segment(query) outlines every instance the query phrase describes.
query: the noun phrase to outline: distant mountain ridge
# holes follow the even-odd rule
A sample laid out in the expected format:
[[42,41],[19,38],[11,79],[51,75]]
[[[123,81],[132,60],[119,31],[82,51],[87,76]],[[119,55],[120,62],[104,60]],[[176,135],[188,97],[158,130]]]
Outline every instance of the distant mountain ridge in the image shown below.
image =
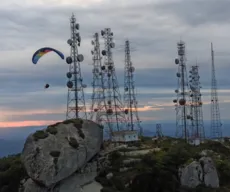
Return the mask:
[[[33,133],[37,130],[39,130],[44,128],[47,126],[32,126],[30,127],[0,128],[0,158],[7,155],[19,153],[22,151],[24,144],[25,140],[28,136],[29,134]],[[161,122],[145,122],[147,123],[142,123],[143,129],[143,134],[146,136],[155,136],[156,124]],[[162,129],[163,135],[175,137],[175,122],[162,122]],[[230,121],[225,120],[224,123],[223,136],[230,136],[230,129],[226,129],[226,128],[230,127]],[[204,121],[205,127],[206,137],[209,138],[210,129],[210,121]]]

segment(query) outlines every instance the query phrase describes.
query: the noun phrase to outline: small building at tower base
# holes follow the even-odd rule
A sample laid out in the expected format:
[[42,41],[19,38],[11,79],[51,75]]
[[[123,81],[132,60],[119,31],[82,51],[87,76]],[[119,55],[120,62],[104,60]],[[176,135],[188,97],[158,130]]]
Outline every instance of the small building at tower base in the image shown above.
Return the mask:
[[118,142],[123,143],[134,142],[139,141],[138,132],[139,131],[133,130],[134,131],[129,130],[125,130],[123,131],[119,131],[113,132],[112,137],[112,142]]

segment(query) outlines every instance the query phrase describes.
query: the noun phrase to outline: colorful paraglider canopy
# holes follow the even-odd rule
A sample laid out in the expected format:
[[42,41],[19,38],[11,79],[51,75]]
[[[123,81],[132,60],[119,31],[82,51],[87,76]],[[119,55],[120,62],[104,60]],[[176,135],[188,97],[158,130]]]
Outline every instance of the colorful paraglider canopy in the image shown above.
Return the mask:
[[37,64],[38,60],[44,55],[52,51],[56,53],[63,59],[64,59],[64,54],[59,51],[52,48],[46,47],[38,49],[33,55],[32,60],[32,62],[35,64]]
[[44,88],[46,89],[49,88],[49,84],[46,84]]

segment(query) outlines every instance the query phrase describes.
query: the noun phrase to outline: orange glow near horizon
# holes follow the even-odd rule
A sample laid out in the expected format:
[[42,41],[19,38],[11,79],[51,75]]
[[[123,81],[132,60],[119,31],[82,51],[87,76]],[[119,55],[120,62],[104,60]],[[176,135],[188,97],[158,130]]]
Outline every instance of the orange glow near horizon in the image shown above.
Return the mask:
[[[44,126],[56,123],[56,122],[60,122],[58,121],[50,120],[48,121],[24,121],[8,122],[0,122],[0,128],[7,128],[20,127],[35,126]],[[61,119],[60,121],[62,121]]]

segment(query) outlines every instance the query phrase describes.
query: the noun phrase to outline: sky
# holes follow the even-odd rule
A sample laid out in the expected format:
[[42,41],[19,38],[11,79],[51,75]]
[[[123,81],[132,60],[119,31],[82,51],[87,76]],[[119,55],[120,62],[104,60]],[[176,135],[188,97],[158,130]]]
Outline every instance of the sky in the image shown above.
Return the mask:
[[[230,107],[229,90],[230,79],[229,74],[230,46],[228,42],[230,26],[229,21],[230,15],[229,11],[230,1],[226,0],[118,0],[42,0],[35,1],[26,0],[9,0],[1,2],[0,13],[0,112],[0,127],[4,128],[28,126],[40,126],[50,124],[65,119],[67,98],[66,75],[69,66],[54,54],[50,53],[40,59],[38,65],[33,65],[31,59],[34,52],[39,48],[47,46],[55,48],[63,52],[67,56],[71,53],[67,41],[70,37],[69,18],[74,12],[80,25],[80,31],[82,42],[79,52],[83,54],[85,59],[81,64],[84,83],[88,85],[85,92],[87,106],[91,105],[92,57],[90,53],[92,47],[91,42],[94,33],[108,27],[112,29],[116,46],[113,53],[115,65],[121,91],[123,94],[124,58],[124,44],[126,39],[130,40],[132,61],[135,68],[135,80],[140,111],[140,119],[144,122],[158,122],[175,121],[175,111],[172,100],[176,97],[174,90],[177,86],[177,67],[174,62],[177,55],[177,43],[181,38],[186,44],[187,69],[196,64],[199,65],[202,88],[204,120],[210,120],[211,57],[210,45],[213,41],[215,53],[216,74],[219,92],[221,120],[228,120]],[[50,83],[50,88],[44,91],[44,84]]]

